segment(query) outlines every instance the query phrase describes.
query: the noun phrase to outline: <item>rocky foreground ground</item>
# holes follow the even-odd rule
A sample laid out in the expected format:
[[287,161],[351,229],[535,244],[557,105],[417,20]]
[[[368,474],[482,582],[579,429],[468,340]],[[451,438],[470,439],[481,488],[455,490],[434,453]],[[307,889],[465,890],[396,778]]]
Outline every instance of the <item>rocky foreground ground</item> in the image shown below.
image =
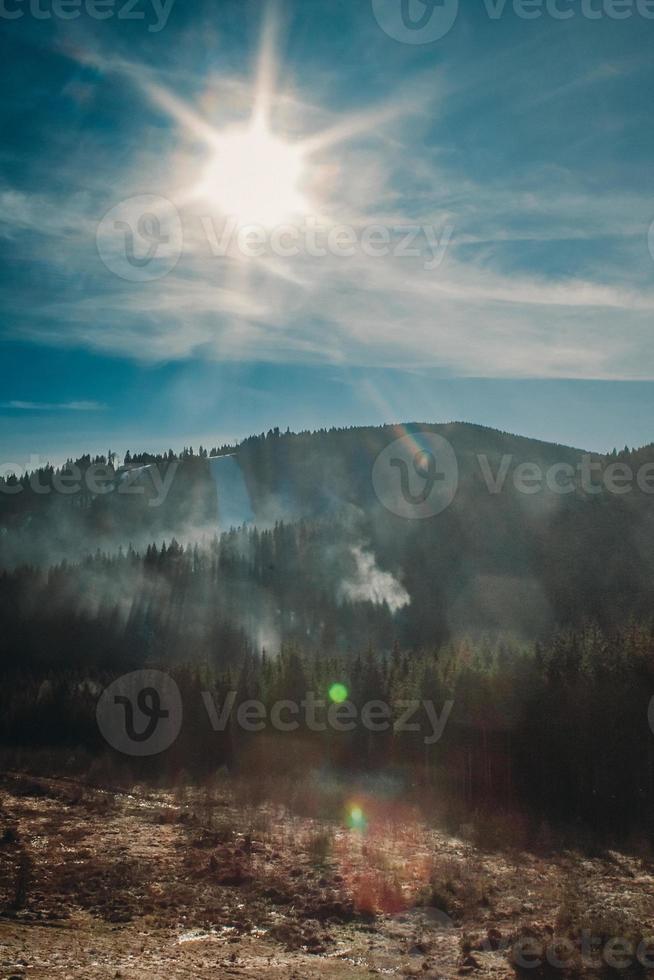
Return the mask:
[[[42,980],[76,979],[173,980],[177,978],[360,978],[373,976],[488,977],[597,975],[646,975],[647,961],[622,972],[605,962],[605,945],[612,936],[635,944],[654,931],[654,869],[647,857],[608,852],[591,858],[569,851],[552,855],[515,850],[487,851],[436,830],[412,807],[366,800],[352,803],[340,822],[299,817],[278,804],[249,801],[228,788],[117,792],[90,788],[69,780],[6,773],[0,777],[0,977]],[[578,941],[586,929],[597,945],[585,954]]]

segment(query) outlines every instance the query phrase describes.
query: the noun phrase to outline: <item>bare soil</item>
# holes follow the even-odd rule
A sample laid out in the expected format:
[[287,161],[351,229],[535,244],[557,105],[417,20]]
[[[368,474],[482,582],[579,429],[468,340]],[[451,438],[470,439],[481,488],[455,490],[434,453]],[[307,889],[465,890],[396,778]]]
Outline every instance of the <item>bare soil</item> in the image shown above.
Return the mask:
[[[365,826],[350,830],[344,822],[307,819],[270,803],[247,803],[230,789],[117,792],[89,788],[69,780],[6,773],[0,777],[0,977],[45,980],[80,978],[87,980],[175,980],[179,978],[283,978],[290,980],[363,978],[378,975],[405,977],[515,977],[511,946],[522,935],[544,943],[587,927],[604,936],[642,936],[654,933],[654,875],[649,859],[611,852],[589,859],[571,851],[549,857],[521,851],[488,851],[434,829],[412,807],[364,804]],[[600,975],[601,968],[572,962],[556,973]]]

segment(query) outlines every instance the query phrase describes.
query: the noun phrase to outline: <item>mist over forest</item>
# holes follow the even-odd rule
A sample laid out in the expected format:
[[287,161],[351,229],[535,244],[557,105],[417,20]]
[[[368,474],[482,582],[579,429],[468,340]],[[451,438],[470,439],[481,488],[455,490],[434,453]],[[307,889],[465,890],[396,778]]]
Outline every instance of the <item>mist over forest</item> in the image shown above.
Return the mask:
[[[71,658],[70,643],[59,649],[49,619],[67,612],[103,636],[78,655],[93,659],[130,652],[145,660],[151,648],[168,660],[221,655],[211,638],[222,628],[242,633],[253,649],[273,651],[292,641],[316,650],[351,651],[371,644],[387,653],[396,642],[407,648],[436,647],[460,636],[505,635],[527,642],[547,638],[554,630],[594,623],[606,630],[649,617],[654,589],[654,529],[646,495],[635,485],[632,493],[557,492],[545,484],[534,492],[520,492],[511,477],[519,466],[579,466],[583,451],[530,440],[469,424],[407,427],[401,431],[440,434],[451,443],[458,461],[458,490],[449,508],[426,520],[409,520],[390,512],[375,492],[371,475],[373,462],[398,431],[390,427],[282,434],[276,429],[232,447],[185,449],[179,456],[127,452],[123,460],[87,456],[61,467],[7,479],[0,495],[0,560],[3,570],[2,600],[11,626],[3,636],[8,652],[18,629],[25,657]],[[249,521],[234,528],[221,512],[222,478],[212,476],[211,466],[222,459],[243,474]],[[619,462],[643,467],[654,455],[652,448],[592,459],[599,472]],[[56,492],[75,470],[80,478],[76,491]],[[176,654],[177,637],[161,624],[171,622],[186,641]],[[39,629],[52,636],[47,651],[39,651]],[[93,468],[97,487],[83,476]]]

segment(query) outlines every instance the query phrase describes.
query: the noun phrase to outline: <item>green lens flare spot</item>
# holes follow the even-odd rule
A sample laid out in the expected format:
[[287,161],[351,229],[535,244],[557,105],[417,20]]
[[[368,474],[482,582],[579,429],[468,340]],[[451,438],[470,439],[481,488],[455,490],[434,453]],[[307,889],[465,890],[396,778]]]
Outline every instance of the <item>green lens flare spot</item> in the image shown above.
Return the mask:
[[365,830],[367,823],[364,813],[360,806],[355,805],[350,807],[348,810],[347,819],[347,823],[351,830]]
[[338,704],[345,702],[347,700],[349,693],[348,689],[344,684],[336,683],[329,688],[329,697],[332,702]]

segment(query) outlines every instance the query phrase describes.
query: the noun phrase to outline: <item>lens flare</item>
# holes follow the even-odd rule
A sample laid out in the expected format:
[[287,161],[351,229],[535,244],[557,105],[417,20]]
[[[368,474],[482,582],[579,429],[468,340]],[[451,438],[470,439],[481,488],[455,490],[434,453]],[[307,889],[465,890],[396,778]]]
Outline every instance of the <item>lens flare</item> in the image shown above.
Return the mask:
[[342,683],[339,682],[332,685],[329,690],[329,697],[332,702],[338,704],[342,703],[347,700],[349,693],[348,688]]
[[350,829],[361,831],[365,830],[367,826],[367,820],[361,807],[357,804],[353,804],[348,807],[347,814],[347,824]]

